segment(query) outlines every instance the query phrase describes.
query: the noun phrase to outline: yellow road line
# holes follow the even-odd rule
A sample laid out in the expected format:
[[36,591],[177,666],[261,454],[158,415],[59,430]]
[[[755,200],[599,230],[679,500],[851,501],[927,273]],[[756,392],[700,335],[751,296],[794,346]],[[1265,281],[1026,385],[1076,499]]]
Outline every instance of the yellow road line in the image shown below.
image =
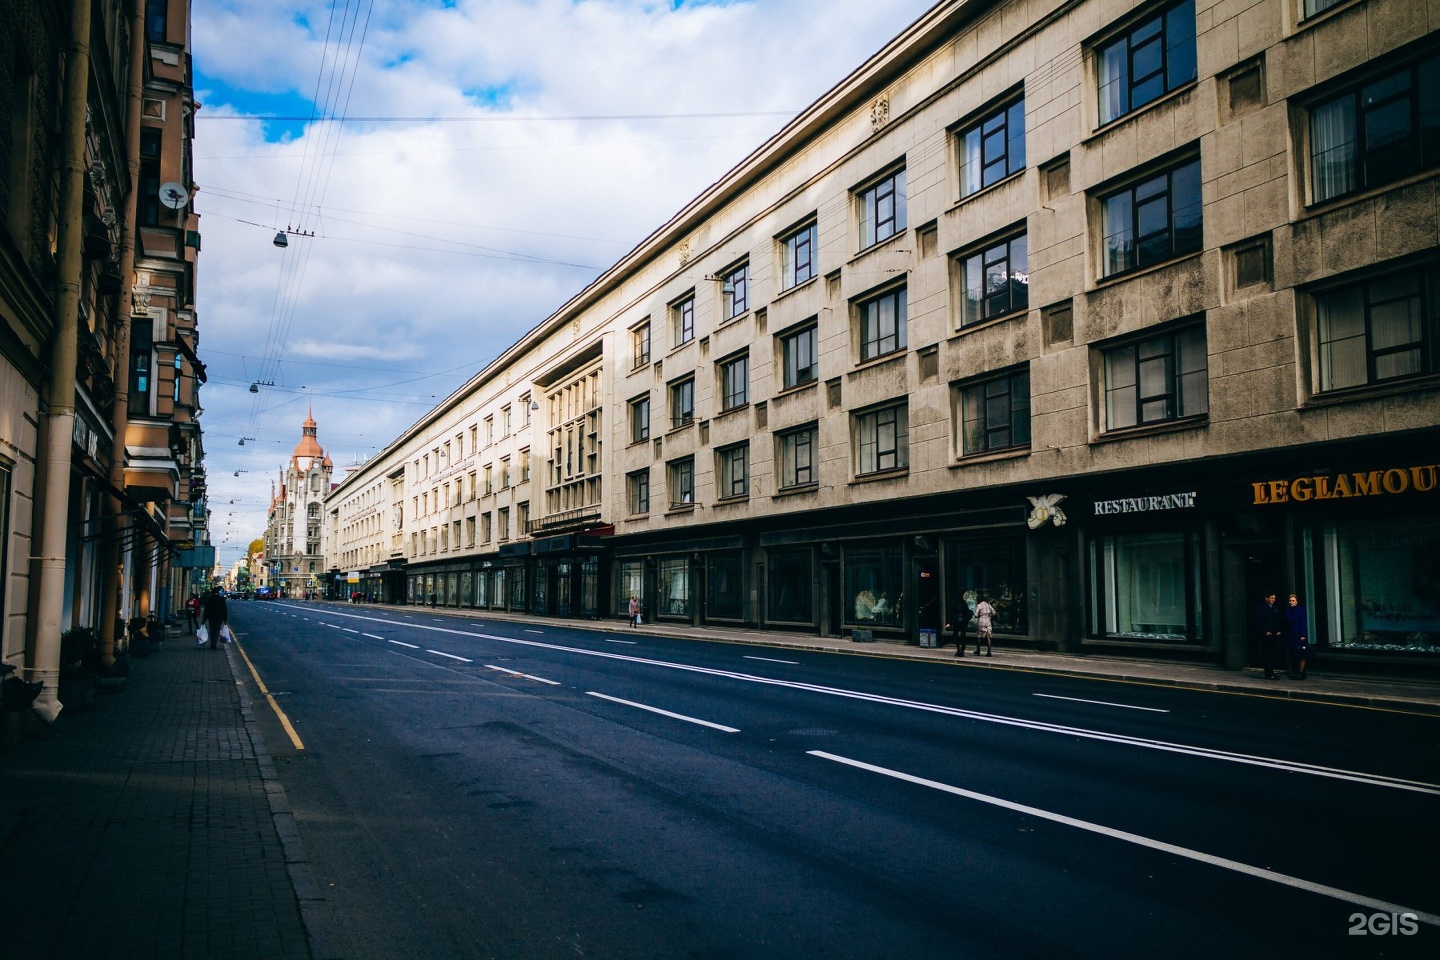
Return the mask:
[[234,645],[244,660],[259,690],[265,697],[291,741],[296,750],[305,750],[304,745],[289,719],[265,686],[256,669],[237,640]]

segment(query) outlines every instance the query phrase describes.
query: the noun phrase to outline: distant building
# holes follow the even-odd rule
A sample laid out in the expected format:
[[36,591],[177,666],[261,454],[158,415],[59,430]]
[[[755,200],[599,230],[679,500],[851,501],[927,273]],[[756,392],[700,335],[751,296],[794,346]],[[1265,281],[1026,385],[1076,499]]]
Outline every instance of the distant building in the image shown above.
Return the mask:
[[290,597],[314,596],[320,593],[326,568],[322,545],[323,502],[330,489],[334,465],[317,441],[317,425],[311,413],[303,422],[301,439],[273,489],[264,540],[264,563],[269,572],[268,583]]

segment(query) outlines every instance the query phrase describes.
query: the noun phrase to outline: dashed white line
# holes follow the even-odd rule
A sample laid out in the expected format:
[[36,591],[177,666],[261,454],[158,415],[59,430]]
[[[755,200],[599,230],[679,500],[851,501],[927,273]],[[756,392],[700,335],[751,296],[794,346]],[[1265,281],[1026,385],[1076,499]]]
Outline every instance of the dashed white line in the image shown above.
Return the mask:
[[362,633],[361,635],[369,638],[381,640],[387,639],[381,636],[368,633]]
[[544,631],[536,629],[525,628],[524,632],[528,633],[539,634],[543,634]]
[[1111,702],[1038,693],[1034,693],[1033,696],[1037,697],[1100,705],[1151,712],[1168,713],[1172,711],[1166,709],[1154,708]]
[[486,668],[518,677],[535,681],[550,685],[560,686],[560,682],[532,675],[490,664],[486,664]]
[[360,631],[349,628],[340,628],[345,632],[359,635]]
[[1150,838],[958,787],[818,750],[806,751],[813,756],[1024,814],[1192,860],[1386,913],[1407,913],[1432,926],[1440,926],[1440,916],[1309,881]]
[[392,639],[387,642],[411,649],[421,649],[418,645],[408,643]]
[[474,661],[460,656],[432,649],[427,649],[427,652],[440,656],[466,663],[473,663]]
[[587,691],[588,695],[616,703],[629,706],[668,717],[729,733],[739,733],[739,729],[665,710],[655,707],[623,699],[592,691]]
[[745,655],[744,658],[754,660],[791,665],[798,665],[799,661],[793,661],[770,658],[757,656]]
[[605,642],[617,644],[635,645],[639,642],[636,641],[620,640],[618,639],[604,638]]

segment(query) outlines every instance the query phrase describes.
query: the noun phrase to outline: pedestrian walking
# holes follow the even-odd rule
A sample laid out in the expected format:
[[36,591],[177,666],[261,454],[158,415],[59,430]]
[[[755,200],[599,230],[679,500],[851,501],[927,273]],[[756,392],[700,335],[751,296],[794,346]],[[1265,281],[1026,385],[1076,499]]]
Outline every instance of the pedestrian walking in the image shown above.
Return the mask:
[[211,649],[218,649],[222,632],[228,622],[228,611],[225,599],[219,591],[211,589],[202,602],[202,614],[208,634],[209,645]]
[[1306,666],[1312,652],[1309,641],[1308,614],[1305,607],[1299,603],[1298,596],[1292,593],[1288,597],[1287,605],[1284,611],[1286,652],[1287,656],[1287,672],[1292,679],[1307,679]]
[[638,627],[640,620],[640,603],[637,596],[633,595],[629,599],[628,606],[628,610],[630,625],[633,628]]
[[987,657],[992,656],[992,648],[993,626],[996,610],[990,602],[988,596],[984,596],[977,605],[974,611],[977,628],[977,646],[975,655],[979,657],[981,641],[985,644]]
[[967,601],[962,597],[959,604],[959,608],[946,626],[946,630],[951,633],[956,645],[955,657],[963,657],[968,629],[973,615]]
[[1276,594],[1272,592],[1267,594],[1257,607],[1252,618],[1253,628],[1259,648],[1258,652],[1266,680],[1278,679],[1276,669],[1281,653],[1285,630],[1285,615],[1276,602]]
[[188,620],[189,631],[193,633],[198,629],[200,619],[201,603],[200,598],[193,590],[185,604]]

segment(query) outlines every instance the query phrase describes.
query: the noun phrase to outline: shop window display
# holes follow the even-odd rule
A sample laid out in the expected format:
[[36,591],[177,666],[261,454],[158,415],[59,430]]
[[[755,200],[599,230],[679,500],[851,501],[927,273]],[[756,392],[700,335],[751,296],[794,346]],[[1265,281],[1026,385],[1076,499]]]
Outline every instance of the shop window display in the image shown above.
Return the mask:
[[813,583],[811,551],[807,549],[770,551],[767,556],[767,621],[813,624]]
[[628,602],[631,596],[641,599],[643,610],[645,598],[643,570],[645,564],[640,560],[632,560],[619,563],[618,593],[614,600],[614,610],[623,613],[628,609]]
[[488,606],[488,586],[490,578],[490,571],[481,570],[475,577],[474,582],[474,606],[478,608],[483,608]]
[[852,601],[846,611],[848,623],[863,626],[896,626],[903,622],[901,611],[904,598],[904,581],[901,549],[897,546],[873,548],[848,548],[844,557],[845,595]]
[[1410,518],[1402,520],[1363,520],[1330,523],[1304,532],[1304,543],[1307,559],[1319,554],[1318,562],[1306,565],[1322,578],[1319,591],[1307,584],[1307,593],[1316,594],[1326,606],[1323,628],[1317,621],[1313,629],[1323,638],[1324,648],[1359,652],[1380,651],[1440,656],[1440,521]]
[[526,610],[526,572],[524,568],[516,567],[508,578],[510,590],[510,602],[509,609],[517,612]]
[[706,616],[711,619],[742,620],[744,615],[743,594],[742,559],[740,553],[721,553],[707,556],[707,569]]
[[689,561],[683,558],[660,559],[659,566],[660,615],[682,617],[690,615],[689,600]]
[[996,612],[993,628],[996,633],[1023,634],[1028,632],[1026,602],[1026,554],[1023,540],[972,542],[951,542],[945,546],[946,616],[954,616],[962,602],[973,612],[981,600],[987,598]]
[[1182,642],[1202,640],[1199,538],[1185,531],[1162,531],[1149,533],[1111,534],[1091,540],[1089,553],[1091,604],[1090,633],[1097,636],[1152,641]]

